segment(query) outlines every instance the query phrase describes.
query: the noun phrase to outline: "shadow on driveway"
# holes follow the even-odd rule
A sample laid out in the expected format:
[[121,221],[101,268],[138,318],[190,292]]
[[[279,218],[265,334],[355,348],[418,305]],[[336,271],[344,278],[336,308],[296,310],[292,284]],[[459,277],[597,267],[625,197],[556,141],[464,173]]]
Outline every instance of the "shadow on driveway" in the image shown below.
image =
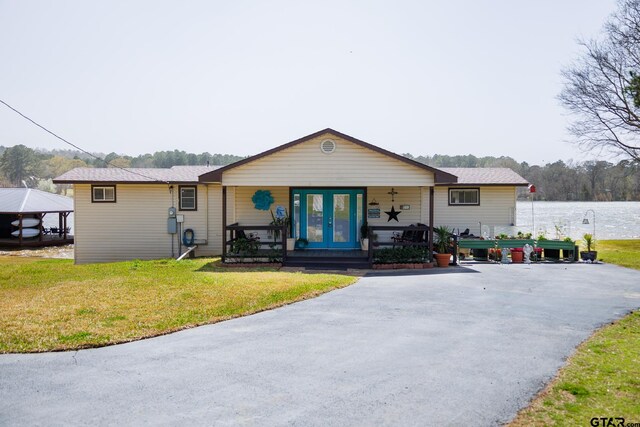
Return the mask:
[[366,273],[364,277],[379,277],[402,276],[413,276],[434,275],[451,274],[474,273],[481,273],[478,271],[467,267],[457,266],[450,266],[447,268],[432,268],[426,269],[404,270],[376,270]]

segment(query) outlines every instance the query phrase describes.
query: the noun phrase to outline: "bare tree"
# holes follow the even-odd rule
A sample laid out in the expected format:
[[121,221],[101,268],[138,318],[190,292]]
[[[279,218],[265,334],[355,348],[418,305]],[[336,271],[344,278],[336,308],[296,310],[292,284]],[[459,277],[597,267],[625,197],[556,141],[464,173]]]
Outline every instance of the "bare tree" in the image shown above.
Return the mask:
[[576,137],[576,142],[585,149],[600,149],[616,155],[626,156],[636,161],[640,161],[640,0],[618,0],[618,9],[605,24],[603,37],[599,40],[594,39],[580,42],[585,51],[580,59],[562,72],[566,84],[558,99],[577,117],[569,128],[570,133]]

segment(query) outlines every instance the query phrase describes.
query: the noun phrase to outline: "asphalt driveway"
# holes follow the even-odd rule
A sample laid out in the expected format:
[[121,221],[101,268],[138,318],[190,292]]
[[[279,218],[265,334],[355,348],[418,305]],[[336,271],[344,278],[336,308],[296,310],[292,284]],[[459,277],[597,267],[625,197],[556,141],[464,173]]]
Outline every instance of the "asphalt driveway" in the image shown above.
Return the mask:
[[367,276],[354,285],[316,298],[260,314],[128,344],[75,352],[22,355],[0,355],[0,425],[67,424],[134,425],[147,424],[344,426],[349,425],[496,425],[510,420],[556,372],[576,346],[600,326],[640,307],[640,272],[607,265],[483,265],[412,275]]

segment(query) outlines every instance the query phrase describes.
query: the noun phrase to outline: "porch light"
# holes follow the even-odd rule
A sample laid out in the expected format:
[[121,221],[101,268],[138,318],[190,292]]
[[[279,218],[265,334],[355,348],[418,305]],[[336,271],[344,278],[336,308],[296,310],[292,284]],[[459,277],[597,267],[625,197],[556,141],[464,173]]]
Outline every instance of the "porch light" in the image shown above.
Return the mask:
[[587,216],[590,211],[593,215],[593,236],[595,239],[596,229],[596,218],[595,211],[592,209],[590,209],[585,212],[584,217],[582,223],[583,224],[587,225],[590,224],[589,220]]

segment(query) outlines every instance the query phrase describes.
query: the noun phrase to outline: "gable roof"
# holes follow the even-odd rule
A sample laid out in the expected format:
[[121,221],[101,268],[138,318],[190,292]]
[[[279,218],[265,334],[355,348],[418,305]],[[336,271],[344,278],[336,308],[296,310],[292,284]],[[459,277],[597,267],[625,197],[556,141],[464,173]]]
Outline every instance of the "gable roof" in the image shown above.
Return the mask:
[[510,168],[442,168],[440,169],[458,177],[457,182],[440,182],[436,185],[454,185],[458,186],[465,185],[494,185],[517,186],[526,186],[530,183]]
[[68,197],[46,192],[37,189],[21,188],[0,188],[0,213],[35,213],[58,212],[66,212],[73,211],[73,199]]
[[58,184],[81,183],[156,183],[160,182],[165,183],[197,183],[199,176],[220,167],[221,166],[174,166],[170,168],[76,168],[61,175],[52,181]]
[[313,139],[322,135],[328,133],[360,146],[424,170],[434,173],[434,179],[436,183],[443,182],[456,182],[456,176],[442,170],[434,168],[384,149],[378,147],[332,129],[328,128],[322,130],[298,139],[236,162],[219,168],[213,171],[204,174],[199,177],[199,182],[222,182],[222,175],[226,171],[257,160]]

